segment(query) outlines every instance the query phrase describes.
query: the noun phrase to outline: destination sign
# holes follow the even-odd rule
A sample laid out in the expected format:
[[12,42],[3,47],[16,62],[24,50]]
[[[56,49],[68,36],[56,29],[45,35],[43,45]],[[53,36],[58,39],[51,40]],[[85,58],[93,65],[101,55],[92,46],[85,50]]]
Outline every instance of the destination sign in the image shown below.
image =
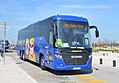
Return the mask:
[[68,24],[64,24],[64,27],[69,28],[84,28],[84,25],[78,24],[72,24],[66,23]]

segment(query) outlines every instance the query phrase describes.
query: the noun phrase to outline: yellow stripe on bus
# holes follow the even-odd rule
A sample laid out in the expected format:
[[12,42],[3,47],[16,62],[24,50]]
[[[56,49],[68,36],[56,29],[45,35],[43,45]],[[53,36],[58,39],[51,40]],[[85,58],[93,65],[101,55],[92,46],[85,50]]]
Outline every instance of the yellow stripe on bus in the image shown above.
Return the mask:
[[107,80],[91,80],[87,83],[98,83],[107,82]]

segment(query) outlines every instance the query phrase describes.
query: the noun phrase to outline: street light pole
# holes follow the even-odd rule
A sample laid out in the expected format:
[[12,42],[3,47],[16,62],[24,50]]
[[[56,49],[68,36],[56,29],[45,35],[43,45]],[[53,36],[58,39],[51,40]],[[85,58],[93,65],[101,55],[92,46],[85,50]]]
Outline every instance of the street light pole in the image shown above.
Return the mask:
[[3,53],[4,63],[5,65],[5,45],[6,37],[7,27],[7,23],[5,21],[2,25],[3,32],[4,40],[4,52]]

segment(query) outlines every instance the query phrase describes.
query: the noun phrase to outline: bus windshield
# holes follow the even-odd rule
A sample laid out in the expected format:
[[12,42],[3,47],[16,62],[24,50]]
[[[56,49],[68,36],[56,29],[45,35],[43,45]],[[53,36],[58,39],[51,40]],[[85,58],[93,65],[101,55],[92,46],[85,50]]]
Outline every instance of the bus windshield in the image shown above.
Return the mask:
[[90,40],[90,35],[88,27],[88,23],[87,22],[73,21],[65,21],[61,20],[63,21],[57,21],[57,35],[55,45],[55,47],[60,48],[71,47],[69,48],[74,47],[85,47],[89,48],[91,47]]

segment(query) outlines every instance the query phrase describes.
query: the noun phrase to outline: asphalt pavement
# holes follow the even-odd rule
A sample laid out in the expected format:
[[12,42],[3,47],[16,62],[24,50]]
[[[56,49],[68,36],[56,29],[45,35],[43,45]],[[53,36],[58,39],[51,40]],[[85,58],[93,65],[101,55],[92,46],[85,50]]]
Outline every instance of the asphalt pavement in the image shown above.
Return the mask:
[[9,57],[5,56],[5,65],[4,62],[4,58],[0,56],[0,83],[38,83],[26,73],[18,66],[17,66],[13,60]]
[[[4,60],[0,55],[0,83],[33,83],[119,83],[118,76],[119,78],[119,74],[118,63],[117,63],[116,67],[112,67],[112,66],[109,62],[112,62],[112,60],[117,60],[116,63],[118,60],[118,53],[105,53],[105,56],[104,53],[97,52],[99,53],[93,53],[93,66],[92,71],[91,73],[87,73],[87,71],[56,71],[49,69],[48,69],[45,71],[41,70],[41,69],[38,64],[33,63],[30,61],[25,61],[25,62],[17,58],[19,57],[16,54],[16,52],[8,52],[10,53],[6,53],[5,59],[5,63],[4,65]],[[99,61],[101,57],[103,60],[103,64],[99,64],[101,63]],[[109,64],[108,66],[107,61]],[[110,60],[107,60],[108,59]]]

